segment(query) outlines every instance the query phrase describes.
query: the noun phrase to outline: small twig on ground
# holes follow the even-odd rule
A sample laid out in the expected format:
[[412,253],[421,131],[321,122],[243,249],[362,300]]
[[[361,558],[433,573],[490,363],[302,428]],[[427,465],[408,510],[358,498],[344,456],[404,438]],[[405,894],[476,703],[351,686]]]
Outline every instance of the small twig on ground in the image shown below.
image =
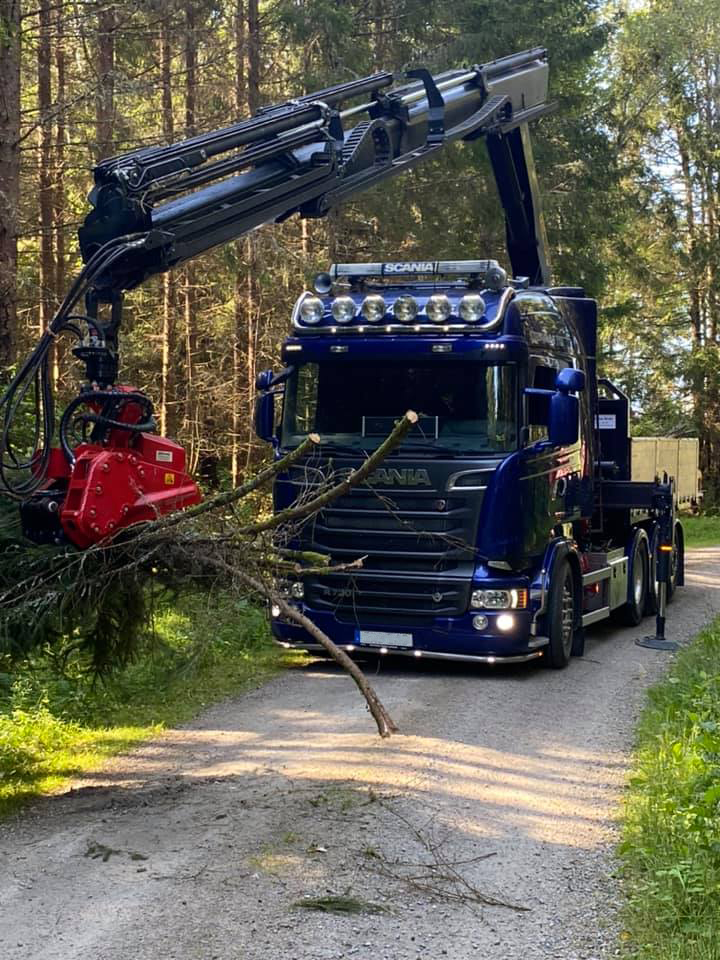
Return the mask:
[[381,876],[404,883],[415,889],[453,902],[477,904],[483,906],[501,907],[518,912],[527,912],[529,907],[513,903],[485,894],[458,869],[498,855],[493,851],[470,858],[454,860],[445,853],[445,839],[438,842],[400,813],[380,800],[380,806],[401,822],[428,855],[428,859],[420,862],[412,862],[388,859],[380,852],[374,849],[366,854],[373,864],[375,869]]

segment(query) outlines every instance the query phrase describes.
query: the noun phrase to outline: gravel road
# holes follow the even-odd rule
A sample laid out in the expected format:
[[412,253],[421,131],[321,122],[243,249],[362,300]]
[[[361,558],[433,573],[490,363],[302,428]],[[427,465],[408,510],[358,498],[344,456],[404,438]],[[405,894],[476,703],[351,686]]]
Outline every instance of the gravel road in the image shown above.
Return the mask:
[[[641,692],[666,668],[668,655],[636,647],[632,641],[653,627],[647,619],[639,629],[618,631],[602,626],[590,630],[585,657],[558,674],[529,665],[509,670],[384,662],[375,683],[403,733],[381,742],[351,681],[328,665],[317,664],[283,674],[259,690],[206,711],[193,725],[168,733],[64,794],[38,803],[23,816],[0,825],[0,955],[6,960],[337,960],[433,960],[598,959],[616,955],[618,888],[612,876],[616,816]],[[720,549],[693,551],[688,558],[688,583],[669,610],[668,634],[685,641],[720,611]],[[337,896],[360,913],[317,912],[297,905]]]

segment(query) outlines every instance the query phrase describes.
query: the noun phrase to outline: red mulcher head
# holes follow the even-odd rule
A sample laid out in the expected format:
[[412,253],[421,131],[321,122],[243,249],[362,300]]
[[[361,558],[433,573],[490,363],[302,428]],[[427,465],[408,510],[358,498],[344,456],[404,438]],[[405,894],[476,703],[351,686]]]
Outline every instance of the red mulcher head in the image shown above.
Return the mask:
[[[114,387],[111,392],[100,391],[93,395],[83,394],[67,408],[61,429],[62,448],[52,448],[44,485],[20,506],[24,536],[38,543],[59,543],[66,539],[79,548],[86,548],[114,536],[131,525],[153,519],[200,502],[202,498],[198,486],[186,472],[185,450],[174,441],[145,432],[142,427],[152,428],[147,398],[131,387]],[[71,447],[68,440],[68,430],[85,432],[92,425],[89,440]]]

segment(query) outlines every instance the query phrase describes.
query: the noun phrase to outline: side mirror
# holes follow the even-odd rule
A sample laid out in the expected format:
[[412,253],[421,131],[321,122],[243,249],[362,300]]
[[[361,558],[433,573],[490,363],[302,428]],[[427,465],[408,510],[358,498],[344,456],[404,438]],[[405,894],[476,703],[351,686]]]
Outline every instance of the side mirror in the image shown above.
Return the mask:
[[257,436],[267,442],[272,442],[276,439],[274,431],[275,425],[275,393],[273,388],[277,387],[285,383],[294,371],[294,366],[288,366],[276,374],[270,369],[261,371],[257,374],[255,386],[259,393],[256,399],[254,417],[254,428]]
[[572,368],[565,368],[558,374],[556,382],[556,391],[550,398],[548,437],[552,444],[560,446],[571,446],[579,440],[579,402],[577,396],[571,396],[570,393],[585,389],[585,375],[583,371]]
[[574,368],[565,368],[558,373],[556,380],[556,389],[563,393],[584,391],[586,384],[586,379],[584,371]]
[[275,418],[274,395],[269,392],[259,394],[255,401],[254,426],[256,435],[263,441],[270,442],[274,439],[274,424]]
[[275,381],[275,376],[271,368],[258,372],[256,379],[256,388],[259,392],[255,402],[254,421],[254,428],[257,436],[263,441],[270,442],[274,439],[274,427],[275,415],[274,396],[271,390]]

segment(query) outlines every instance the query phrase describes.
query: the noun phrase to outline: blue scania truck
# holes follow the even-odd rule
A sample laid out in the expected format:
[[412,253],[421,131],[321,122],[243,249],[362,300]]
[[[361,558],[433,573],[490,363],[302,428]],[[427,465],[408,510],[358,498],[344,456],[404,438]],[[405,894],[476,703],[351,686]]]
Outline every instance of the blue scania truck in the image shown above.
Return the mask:
[[[338,566],[363,558],[360,570],[311,575],[283,585],[288,598],[344,650],[489,663],[543,660],[558,669],[583,650],[585,627],[612,616],[635,626],[683,584],[683,529],[676,517],[672,480],[636,483],[631,476],[630,402],[625,394],[596,371],[597,303],[579,287],[552,283],[527,122],[546,110],[547,64],[541,51],[530,51],[480,82],[463,77],[400,91],[393,101],[393,115],[404,117],[405,156],[428,139],[434,105],[441,143],[442,110],[454,109],[456,128],[493,101],[503,105],[473,135],[484,137],[505,217],[510,278],[496,260],[456,261],[434,260],[335,264],[295,303],[291,334],[282,348],[282,372],[260,374],[256,428],[280,456],[297,447],[309,433],[320,434],[320,450],[276,480],[275,509],[285,508],[306,492],[314,471],[346,472],[358,467],[408,409],[418,413],[418,423],[368,480],[333,502],[298,531],[292,547],[325,553]],[[275,607],[271,630],[280,644],[311,650],[321,648]],[[413,105],[423,107],[419,136],[412,124]]]
[[[380,444],[406,410],[415,410],[418,422],[368,479],[300,526],[291,547],[323,553],[335,568],[283,584],[289,600],[344,649],[487,662],[542,659],[557,669],[582,650],[584,627],[615,614],[634,624],[657,607],[660,634],[666,600],[683,581],[683,532],[674,515],[673,482],[633,481],[628,398],[596,372],[597,305],[581,288],[553,283],[528,126],[549,110],[547,52],[538,48],[436,76],[416,68],[399,87],[391,73],[377,73],[260,110],[250,119],[167,146],[142,148],[99,162],[79,240],[84,265],[52,321],[0,400],[0,492],[19,501],[23,533],[38,544],[100,545],[137,521],[183,508],[201,495],[185,471],[185,453],[175,441],[153,437],[152,402],[140,389],[116,385],[124,293],[258,227],[294,215],[322,218],[335,205],[430,158],[453,142],[484,141],[505,219],[508,273],[493,259],[448,262],[430,250],[426,260],[333,265],[297,301],[279,372],[266,371],[258,377],[257,431],[281,456],[314,432],[322,438],[319,450],[278,477],[273,495],[279,510],[306,495],[318,476],[352,471]],[[85,366],[85,383],[59,419],[59,447],[52,446],[55,429],[50,353],[57,338],[66,333],[79,341],[72,352]],[[29,455],[12,438],[19,411],[35,386],[35,446]],[[311,638],[294,622],[275,616],[272,630],[281,644],[313,649]]]

